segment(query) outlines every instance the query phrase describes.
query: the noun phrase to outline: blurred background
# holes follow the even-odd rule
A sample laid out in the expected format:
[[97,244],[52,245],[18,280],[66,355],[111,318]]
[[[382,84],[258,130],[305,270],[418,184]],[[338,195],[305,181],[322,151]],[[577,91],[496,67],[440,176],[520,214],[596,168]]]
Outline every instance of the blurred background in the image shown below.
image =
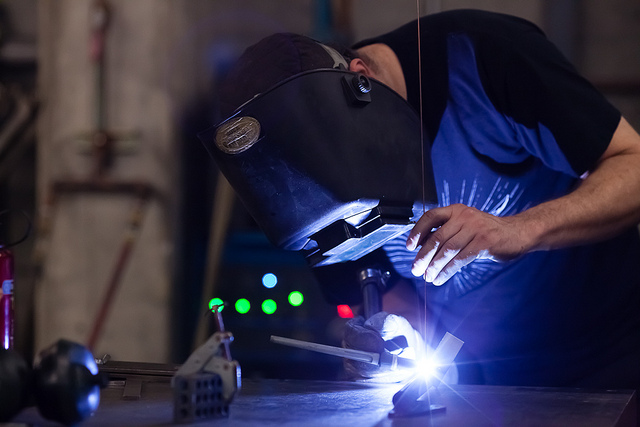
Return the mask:
[[634,0],[417,0],[0,0],[0,211],[9,210],[0,219],[3,245],[24,235],[29,220],[33,224],[27,240],[11,248],[15,257],[15,347],[27,357],[62,337],[90,345],[97,356],[107,353],[115,360],[182,363],[197,344],[213,332],[207,306],[214,297],[229,304],[222,313],[227,327],[235,335],[231,354],[241,363],[245,377],[338,378],[340,360],[268,344],[271,333],[339,346],[341,325],[350,314],[349,308],[326,303],[301,255],[273,248],[226,185],[196,135],[219,121],[216,104],[216,86],[245,47],[272,33],[287,31],[347,44],[394,29],[418,15],[459,8],[475,8],[513,14],[536,22],[572,61],[627,117],[638,130],[640,126],[640,3]]

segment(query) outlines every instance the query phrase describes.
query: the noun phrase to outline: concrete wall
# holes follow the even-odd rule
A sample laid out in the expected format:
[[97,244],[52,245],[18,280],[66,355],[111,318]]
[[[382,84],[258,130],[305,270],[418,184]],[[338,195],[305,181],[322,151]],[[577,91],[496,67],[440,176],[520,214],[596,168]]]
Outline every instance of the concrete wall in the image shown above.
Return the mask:
[[605,2],[594,0],[584,1],[585,9],[582,20],[581,32],[582,40],[582,54],[580,64],[581,69],[596,85],[600,85],[605,93],[635,127],[640,132],[640,2],[627,0],[610,0]]

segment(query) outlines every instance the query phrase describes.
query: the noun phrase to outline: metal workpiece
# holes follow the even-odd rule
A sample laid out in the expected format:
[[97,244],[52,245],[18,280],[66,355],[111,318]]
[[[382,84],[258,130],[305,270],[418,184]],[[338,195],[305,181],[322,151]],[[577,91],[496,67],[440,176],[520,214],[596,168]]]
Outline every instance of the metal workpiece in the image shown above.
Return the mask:
[[431,356],[438,362],[438,369],[440,369],[440,374],[442,375],[446,374],[446,370],[450,368],[463,345],[464,342],[447,331],[439,344],[436,348]]
[[298,348],[313,351],[357,361],[377,365],[380,363],[380,354],[372,352],[344,348],[299,340],[272,335],[269,340],[274,343]]
[[272,335],[269,340],[274,343],[322,353],[361,362],[379,366],[388,366],[393,370],[401,368],[412,369],[416,367],[415,361],[392,354],[387,351],[380,353],[370,352],[333,346],[276,336]]
[[395,418],[400,417],[412,417],[418,415],[442,411],[446,409],[445,405],[441,404],[438,399],[439,395],[438,387],[441,383],[445,375],[452,365],[464,342],[453,335],[447,332],[434,351],[429,355],[427,360],[431,362],[433,368],[432,372],[418,372],[415,378],[394,395],[392,400],[394,405],[393,410],[389,412],[389,417]]

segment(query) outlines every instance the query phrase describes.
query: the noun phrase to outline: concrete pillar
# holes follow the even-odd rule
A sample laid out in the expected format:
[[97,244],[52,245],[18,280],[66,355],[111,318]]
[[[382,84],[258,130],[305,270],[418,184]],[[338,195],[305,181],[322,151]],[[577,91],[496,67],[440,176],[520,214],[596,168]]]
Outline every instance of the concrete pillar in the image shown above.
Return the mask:
[[[179,144],[199,144],[194,134],[185,139],[181,131],[184,110],[199,96],[207,96],[216,80],[216,68],[229,57],[237,56],[248,45],[263,36],[278,31],[308,32],[310,27],[310,1],[192,0],[108,0],[112,14],[106,40],[104,83],[104,130],[138,135],[125,152],[117,152],[114,162],[105,177],[114,181],[141,181],[151,184],[160,196],[149,199],[137,239],[121,277],[120,285],[102,333],[93,350],[95,354],[110,353],[114,359],[159,362],[170,361],[173,334],[182,333],[169,327],[175,320],[171,302],[185,286],[176,275],[175,267],[181,254],[175,251],[181,227],[180,221],[188,221],[188,215],[177,216],[181,201]],[[41,104],[38,128],[38,198],[41,216],[51,213],[48,229],[40,229],[37,237],[42,257],[42,272],[36,289],[36,350],[62,337],[86,343],[115,265],[137,199],[129,194],[60,194],[51,210],[46,207],[54,182],[67,179],[86,180],[92,175],[93,164],[82,139],[96,129],[96,95],[93,68],[88,56],[93,0],[38,0],[39,64],[39,97]]]
[[[42,273],[36,293],[36,348],[41,348],[62,337],[86,344],[122,246],[137,198],[134,194],[106,194],[90,192],[57,194],[55,204],[47,209],[46,200],[53,196],[53,183],[62,180],[89,180],[93,172],[93,162],[86,139],[96,128],[97,95],[94,83],[94,70],[88,55],[93,2],[79,0],[45,1],[39,2],[39,94],[42,104],[38,133],[39,139],[38,185],[41,215],[51,214],[48,230],[41,229],[38,238],[42,248]],[[96,354],[108,353],[118,360],[166,361],[169,347],[169,334],[173,227],[173,207],[177,191],[175,184],[177,168],[171,98],[167,90],[166,77],[169,49],[176,26],[171,25],[174,2],[147,1],[111,1],[112,13],[106,40],[104,80],[104,126],[107,131],[137,134],[127,154],[116,149],[117,154],[104,179],[112,182],[144,181],[156,190],[159,197],[152,197],[147,205],[137,240],[123,269],[119,286],[100,337],[93,349]]]

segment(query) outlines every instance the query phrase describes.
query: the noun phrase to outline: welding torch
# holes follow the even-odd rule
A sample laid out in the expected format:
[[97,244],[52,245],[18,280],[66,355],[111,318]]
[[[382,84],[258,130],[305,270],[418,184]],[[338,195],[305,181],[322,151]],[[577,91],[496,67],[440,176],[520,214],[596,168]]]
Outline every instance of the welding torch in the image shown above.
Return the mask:
[[358,278],[363,298],[363,308],[365,320],[371,317],[382,310],[382,295],[386,286],[386,283],[390,276],[389,272],[374,268],[366,268],[359,271]]
[[[392,370],[403,369],[416,369],[416,362],[411,359],[401,357],[388,351],[394,349],[393,347],[402,348],[406,347],[406,338],[403,344],[398,345],[394,339],[385,344],[385,350],[379,353],[365,351],[332,346],[271,335],[270,341],[274,343],[285,345],[318,352],[383,367],[387,367]],[[382,310],[382,294],[386,286],[386,283],[390,276],[389,272],[374,268],[366,268],[359,271],[358,278],[362,292],[364,317],[369,318]]]

